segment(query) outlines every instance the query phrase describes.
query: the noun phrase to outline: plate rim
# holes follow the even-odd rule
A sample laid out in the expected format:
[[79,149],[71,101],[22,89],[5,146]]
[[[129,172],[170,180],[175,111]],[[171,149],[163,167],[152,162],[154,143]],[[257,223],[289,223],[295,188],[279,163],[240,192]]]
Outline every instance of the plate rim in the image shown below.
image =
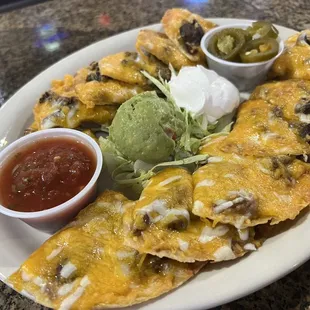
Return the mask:
[[[220,300],[215,300],[208,304],[206,300],[197,300],[191,304],[191,309],[195,310],[204,309],[208,309],[212,307],[225,304],[234,300],[236,300],[248,295],[265,287],[285,276],[293,271],[306,262],[310,257],[310,251],[303,251],[303,255],[299,253],[298,259],[292,266],[289,262],[293,263],[292,259],[286,260],[286,268],[281,267],[282,273],[278,270],[275,274],[271,274],[263,280],[254,283],[257,283],[248,285],[246,290],[240,290],[239,292],[231,293],[230,295],[224,294],[223,295]],[[45,73],[53,68],[57,67],[68,60],[68,58],[73,57],[82,52],[92,48],[100,42],[112,39],[126,33],[139,31],[139,30],[151,27],[160,27],[161,23],[155,23],[130,29],[117,33],[112,36],[100,39],[69,54],[43,70],[22,86],[0,107],[0,114],[5,113],[8,105],[24,92],[30,84],[34,83],[34,80],[42,77]],[[249,21],[254,21],[250,19],[217,17],[206,17],[207,19],[218,23],[232,21],[240,22]],[[281,27],[282,31],[297,32],[297,30],[280,25],[274,24],[277,27]],[[0,281],[12,288],[13,287],[6,282],[6,278],[0,272]],[[138,304],[139,308],[148,307],[148,303],[141,303],[143,304]],[[180,287],[189,286],[193,283],[186,283]],[[17,293],[23,296],[29,298],[29,297],[17,291]],[[187,309],[181,306],[180,304],[177,309]],[[234,265],[240,264],[240,260]],[[259,254],[257,253],[252,253],[251,255]],[[203,305],[207,303],[207,306]]]

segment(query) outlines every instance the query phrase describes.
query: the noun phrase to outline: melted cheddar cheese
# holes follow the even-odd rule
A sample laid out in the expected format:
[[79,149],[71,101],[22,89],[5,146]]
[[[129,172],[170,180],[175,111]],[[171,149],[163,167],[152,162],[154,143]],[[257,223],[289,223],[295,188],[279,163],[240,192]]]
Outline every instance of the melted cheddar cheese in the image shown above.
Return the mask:
[[138,35],[136,43],[136,48],[142,60],[143,60],[147,63],[151,61],[152,57],[162,62],[167,65],[171,64],[175,70],[180,70],[184,66],[192,66],[196,64],[190,60],[183,54],[180,51],[177,47],[165,34],[157,32],[150,30],[141,30]]
[[99,66],[101,74],[108,77],[131,84],[137,84],[143,86],[148,84],[147,80],[141,72],[143,68],[141,61],[139,61],[137,53],[125,52],[121,52],[116,54],[107,56],[99,61]]
[[32,131],[58,127],[69,128],[76,128],[82,126],[83,124],[90,123],[95,127],[101,125],[108,126],[113,119],[117,109],[115,106],[96,106],[92,108],[88,108],[78,100],[64,97],[58,97],[55,99],[49,99],[41,103],[39,102],[36,104],[33,110],[34,116],[34,122],[31,127]]
[[241,105],[238,112],[236,123],[232,131],[223,142],[220,148],[224,152],[242,155],[262,156],[289,155],[297,155],[310,153],[310,146],[290,128],[288,123],[278,116],[273,106],[262,100],[249,100]]
[[[310,165],[286,156],[266,158],[241,157],[237,155],[227,156],[210,157],[207,164],[199,169],[193,174],[194,188],[194,192],[193,213],[199,217],[211,219],[218,222],[231,224],[238,228],[244,228],[271,221],[271,224],[276,224],[287,219],[294,219],[302,209],[308,206],[310,202],[310,192],[305,190],[306,185],[310,186]],[[203,150],[208,152],[207,147]],[[201,184],[206,184],[206,186],[201,186]],[[218,160],[211,160],[215,158]]]
[[289,81],[273,82],[267,83],[257,87],[251,95],[250,99],[261,99],[266,101],[276,108],[276,112],[280,117],[283,116],[287,121],[302,122],[310,122],[310,118],[308,114],[302,113],[302,109],[308,105],[310,110],[310,81],[302,80],[287,80]]
[[80,101],[84,104],[89,108],[100,105],[119,105],[123,103],[132,97],[144,91],[144,89],[137,85],[133,85],[118,81],[114,80],[109,80],[105,82],[91,81],[84,84],[80,84],[76,85],[75,90],[76,94]]
[[124,217],[125,244],[137,250],[141,253],[148,253],[162,257],[168,257],[183,262],[205,261],[209,260],[214,261],[230,260],[243,255],[248,251],[244,245],[251,243],[253,251],[259,246],[259,242],[254,240],[254,231],[251,229],[239,232],[233,226],[213,223],[212,221],[202,220],[192,214],[191,210],[193,206],[193,190],[192,177],[186,170],[179,168],[168,168],[159,173],[151,179],[146,187],[143,191],[139,200],[134,203],[133,207],[126,209]]
[[271,69],[269,74],[270,78],[275,79],[280,79],[284,80],[289,79],[297,79],[310,80],[310,47],[308,42],[302,42],[303,40],[299,38],[304,34],[310,35],[310,30],[306,30],[292,36],[285,42],[286,48],[284,52],[276,59]]
[[29,257],[23,265],[8,280],[18,292],[26,292],[34,297],[36,301],[46,306],[61,310],[76,309],[94,309],[127,306],[145,301],[158,296],[180,285],[194,275],[204,265],[200,263],[188,264],[141,254],[123,244],[124,236],[122,229],[122,213],[131,203],[123,195],[113,192],[105,192],[92,204],[82,211],[74,221],[47,241]]

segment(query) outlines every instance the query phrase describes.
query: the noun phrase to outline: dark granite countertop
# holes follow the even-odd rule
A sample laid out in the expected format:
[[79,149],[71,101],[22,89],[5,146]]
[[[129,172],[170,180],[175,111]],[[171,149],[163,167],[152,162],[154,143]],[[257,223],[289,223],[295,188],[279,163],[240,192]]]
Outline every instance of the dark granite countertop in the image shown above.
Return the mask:
[[[257,19],[265,19],[278,24],[299,30],[310,27],[309,13],[310,9],[310,0],[168,0],[70,0],[55,0],[5,13],[0,15],[0,105],[6,101],[15,91],[41,71],[65,56],[93,42],[133,28],[158,22],[166,9],[173,7],[185,7],[206,17],[223,17]],[[217,308],[218,309],[310,309],[310,260],[308,262],[286,277],[247,297]],[[0,306],[1,310],[16,309],[45,309],[16,293],[0,282]],[[52,41],[44,38],[53,37]]]

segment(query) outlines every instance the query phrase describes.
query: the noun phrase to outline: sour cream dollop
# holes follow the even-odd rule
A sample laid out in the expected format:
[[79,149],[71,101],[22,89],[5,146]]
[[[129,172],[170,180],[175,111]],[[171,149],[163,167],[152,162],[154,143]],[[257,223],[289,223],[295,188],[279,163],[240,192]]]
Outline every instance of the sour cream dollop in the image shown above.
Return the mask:
[[215,71],[207,69],[199,65],[195,67],[183,67],[179,72],[177,76],[173,75],[169,83],[170,91],[176,103],[180,108],[184,108],[190,112],[195,118],[202,116],[204,124],[209,123],[213,123],[223,116],[230,113],[239,106],[240,98],[238,89],[229,81],[225,78],[218,75]]

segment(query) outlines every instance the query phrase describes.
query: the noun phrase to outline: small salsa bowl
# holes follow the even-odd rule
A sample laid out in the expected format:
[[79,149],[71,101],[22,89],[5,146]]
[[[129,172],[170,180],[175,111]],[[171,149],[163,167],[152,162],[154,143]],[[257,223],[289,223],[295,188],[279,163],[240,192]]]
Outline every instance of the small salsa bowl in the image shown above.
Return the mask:
[[276,58],[280,56],[284,49],[284,41],[278,38],[279,45],[279,49],[278,54],[269,60],[260,62],[252,63],[239,63],[223,60],[211,54],[208,50],[208,46],[211,38],[217,33],[224,29],[231,28],[247,29],[246,28],[252,25],[252,21],[247,23],[226,25],[217,27],[209,31],[205,34],[201,40],[201,47],[206,57],[209,69],[213,70],[221,76],[226,78],[230,81],[241,91],[249,91],[254,89],[258,85],[265,81],[267,77],[267,73],[276,59]]
[[91,152],[96,161],[95,166],[96,167],[92,177],[85,187],[76,195],[70,199],[59,205],[42,211],[28,212],[21,212],[9,209],[0,204],[0,213],[13,218],[17,218],[23,221],[29,225],[41,231],[49,233],[54,233],[65,225],[77,215],[79,211],[95,198],[97,187],[97,181],[101,172],[103,160],[101,151],[97,143],[92,138],[85,134],[76,130],[60,128],[56,128],[39,131],[25,136],[13,142],[2,151],[0,153],[0,170],[12,156],[20,151],[37,142],[49,138],[66,138],[78,141],[88,148]]

